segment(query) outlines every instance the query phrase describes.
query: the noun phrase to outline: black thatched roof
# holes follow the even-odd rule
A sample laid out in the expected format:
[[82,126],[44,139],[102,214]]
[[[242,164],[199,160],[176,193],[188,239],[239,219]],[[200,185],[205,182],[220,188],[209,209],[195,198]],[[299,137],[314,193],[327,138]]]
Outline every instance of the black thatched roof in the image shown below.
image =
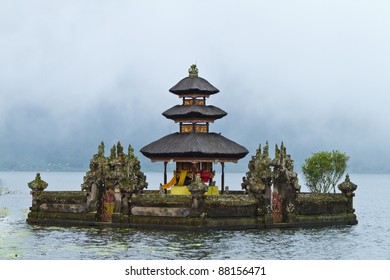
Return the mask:
[[248,152],[246,148],[216,133],[199,133],[194,132],[190,133],[174,133],[166,136],[142,148],[141,153],[145,156],[153,160],[157,160],[164,161],[172,159],[175,160],[187,160],[196,159],[213,161],[215,160],[236,162],[237,160],[246,156]]
[[214,94],[219,92],[220,91],[216,88],[206,80],[200,77],[194,76],[190,76],[185,78],[180,81],[168,91],[179,95],[185,93],[189,93],[204,94],[209,95]]
[[214,120],[219,119],[227,115],[225,111],[215,106],[210,105],[206,106],[202,105],[177,105],[162,113],[166,118],[171,119],[188,119],[192,118],[205,119],[212,119]]

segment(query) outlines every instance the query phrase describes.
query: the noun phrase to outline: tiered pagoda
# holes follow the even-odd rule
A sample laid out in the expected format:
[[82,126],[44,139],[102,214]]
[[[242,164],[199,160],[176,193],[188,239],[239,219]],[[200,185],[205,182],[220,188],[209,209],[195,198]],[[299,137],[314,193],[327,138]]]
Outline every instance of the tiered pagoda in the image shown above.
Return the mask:
[[[213,163],[220,163],[222,171],[221,178],[221,191],[224,192],[224,166],[225,162],[236,162],[247,155],[248,150],[235,142],[224,137],[218,133],[210,132],[210,128],[209,124],[227,115],[225,111],[215,106],[210,105],[206,105],[206,99],[220,91],[206,80],[198,76],[198,70],[196,65],[192,65],[189,70],[189,76],[183,79],[170,89],[169,91],[182,99],[182,104],[174,106],[162,113],[165,117],[179,123],[179,132],[167,135],[158,140],[151,143],[141,149],[141,153],[153,161],[159,161],[164,162],[164,183],[163,188],[167,188],[172,187],[172,192],[177,191],[180,187],[188,185],[195,180],[195,175],[200,174],[202,181],[210,185],[215,187],[213,179],[215,172],[213,169]],[[176,168],[174,177],[167,183],[167,162],[176,162]]]

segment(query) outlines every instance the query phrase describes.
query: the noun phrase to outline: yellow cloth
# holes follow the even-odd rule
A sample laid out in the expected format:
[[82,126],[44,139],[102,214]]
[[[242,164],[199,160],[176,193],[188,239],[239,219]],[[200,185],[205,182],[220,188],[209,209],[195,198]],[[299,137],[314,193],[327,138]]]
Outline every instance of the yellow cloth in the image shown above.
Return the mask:
[[185,179],[187,174],[187,171],[186,170],[182,170],[180,174],[180,176],[179,181],[177,185],[179,186],[183,186],[184,184]]
[[188,189],[187,186],[172,186],[170,194],[173,195],[191,195],[191,194]]
[[[191,192],[189,191],[187,186],[172,186],[170,194],[173,195],[191,195]],[[213,196],[220,195],[218,188],[218,186],[209,186],[208,191],[204,194],[207,195]]]
[[174,173],[174,175],[171,180],[167,183],[162,185],[163,190],[164,189],[168,189],[169,188],[176,183],[176,173]]
[[212,195],[212,196],[216,195],[220,195],[219,191],[218,186],[210,186],[209,185],[208,190],[205,194],[206,195]]

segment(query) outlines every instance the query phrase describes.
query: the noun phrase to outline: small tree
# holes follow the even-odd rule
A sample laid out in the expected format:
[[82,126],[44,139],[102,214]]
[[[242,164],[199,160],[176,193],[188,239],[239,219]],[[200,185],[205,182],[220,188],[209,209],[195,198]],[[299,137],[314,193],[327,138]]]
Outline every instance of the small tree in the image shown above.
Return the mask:
[[327,193],[331,188],[336,193],[336,185],[341,178],[344,174],[346,170],[347,166],[347,161],[349,160],[349,156],[336,150],[330,152],[319,152],[314,154],[310,157],[306,159],[304,164],[302,167],[302,172],[307,185],[312,192],[323,193]]

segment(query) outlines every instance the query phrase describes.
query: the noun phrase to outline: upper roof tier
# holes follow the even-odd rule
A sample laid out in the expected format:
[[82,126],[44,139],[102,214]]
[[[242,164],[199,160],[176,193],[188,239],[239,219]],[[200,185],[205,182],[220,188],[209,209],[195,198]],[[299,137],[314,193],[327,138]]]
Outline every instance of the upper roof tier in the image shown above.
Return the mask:
[[198,70],[195,64],[190,67],[189,72],[189,76],[185,78],[180,81],[168,91],[172,93],[179,95],[180,97],[189,95],[208,96],[219,92],[220,91],[216,88],[206,80],[198,76]]

